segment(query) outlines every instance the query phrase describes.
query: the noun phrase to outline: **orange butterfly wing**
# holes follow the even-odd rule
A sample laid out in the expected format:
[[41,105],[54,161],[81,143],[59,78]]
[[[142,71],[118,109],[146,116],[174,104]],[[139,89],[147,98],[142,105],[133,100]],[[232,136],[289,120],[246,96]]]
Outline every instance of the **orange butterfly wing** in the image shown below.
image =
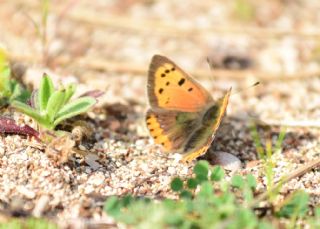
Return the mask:
[[206,105],[212,101],[212,97],[199,83],[194,80],[179,67],[165,56],[155,55],[152,59],[149,69],[148,78],[148,95],[150,104],[152,109],[162,108],[169,110],[176,110],[184,112],[196,112],[202,110]]
[[156,143],[162,145],[166,151],[170,151],[175,150],[183,155],[183,161],[190,161],[204,154],[208,149],[214,139],[217,130],[225,113],[230,95],[231,89],[220,99],[215,102],[206,90],[169,59],[163,56],[155,55],[152,59],[149,70],[147,90],[148,88],[148,96],[151,108],[148,110],[146,118],[147,126]]

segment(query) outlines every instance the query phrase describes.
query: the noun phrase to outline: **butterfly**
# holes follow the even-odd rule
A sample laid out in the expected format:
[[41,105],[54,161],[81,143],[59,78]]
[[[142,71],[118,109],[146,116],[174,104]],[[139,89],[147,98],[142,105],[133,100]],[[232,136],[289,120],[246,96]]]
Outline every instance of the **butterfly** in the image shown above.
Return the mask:
[[227,106],[231,91],[231,87],[223,97],[215,101],[206,89],[185,72],[172,61],[165,57],[160,55],[154,55],[151,61],[148,74],[147,91],[150,107],[146,115],[146,123],[150,133],[156,143],[161,144],[166,151],[177,152],[183,155],[182,161],[188,162],[206,153],[214,138],[217,130],[226,111]]

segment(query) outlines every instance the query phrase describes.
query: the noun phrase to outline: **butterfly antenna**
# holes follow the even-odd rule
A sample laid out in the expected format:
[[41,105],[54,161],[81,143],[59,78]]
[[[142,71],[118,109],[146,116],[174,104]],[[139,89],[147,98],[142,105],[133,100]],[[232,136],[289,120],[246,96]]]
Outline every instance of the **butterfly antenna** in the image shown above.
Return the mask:
[[236,94],[241,93],[246,90],[256,86],[260,84],[260,82],[258,81],[253,84],[245,88],[240,89],[232,93],[231,95],[235,95]]
[[213,73],[214,69],[214,67],[212,63],[212,62],[208,56],[206,59],[206,60],[209,66],[211,74],[210,73],[210,77],[211,77],[214,82],[215,80],[215,78]]

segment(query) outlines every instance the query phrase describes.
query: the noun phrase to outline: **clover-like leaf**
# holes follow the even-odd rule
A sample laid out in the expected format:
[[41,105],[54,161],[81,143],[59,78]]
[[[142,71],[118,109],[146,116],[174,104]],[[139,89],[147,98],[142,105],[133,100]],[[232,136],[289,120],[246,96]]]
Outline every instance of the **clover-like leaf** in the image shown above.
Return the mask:
[[212,181],[218,181],[222,180],[225,174],[224,171],[221,166],[216,166],[212,169],[211,174],[211,176],[210,177]]
[[196,189],[198,185],[198,181],[197,180],[193,178],[189,178],[187,181],[187,187],[190,189]]
[[247,174],[246,178],[248,186],[252,189],[255,189],[257,185],[257,183],[255,177],[251,174]]
[[209,168],[209,163],[206,161],[200,161],[194,166],[193,170],[197,177],[199,176],[203,177],[207,177],[208,176]]
[[231,179],[231,185],[234,187],[239,188],[243,188],[245,183],[243,178],[239,175],[234,175]]
[[178,178],[174,178],[171,182],[171,188],[172,190],[177,192],[181,190],[182,190],[183,186],[183,182],[180,178],[176,177]]

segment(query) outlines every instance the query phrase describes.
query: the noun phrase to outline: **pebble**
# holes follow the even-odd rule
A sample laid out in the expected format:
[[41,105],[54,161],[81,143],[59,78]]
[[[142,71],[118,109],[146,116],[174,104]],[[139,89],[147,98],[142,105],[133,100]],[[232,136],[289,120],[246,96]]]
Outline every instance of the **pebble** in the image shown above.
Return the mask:
[[31,199],[35,198],[36,194],[35,192],[31,190],[26,188],[27,187],[22,186],[18,186],[17,189],[18,192],[24,196],[29,199]]
[[222,166],[223,168],[232,172],[235,172],[241,169],[242,165],[240,160],[235,156],[229,153],[223,152],[214,152],[213,159],[214,164],[217,164]]

